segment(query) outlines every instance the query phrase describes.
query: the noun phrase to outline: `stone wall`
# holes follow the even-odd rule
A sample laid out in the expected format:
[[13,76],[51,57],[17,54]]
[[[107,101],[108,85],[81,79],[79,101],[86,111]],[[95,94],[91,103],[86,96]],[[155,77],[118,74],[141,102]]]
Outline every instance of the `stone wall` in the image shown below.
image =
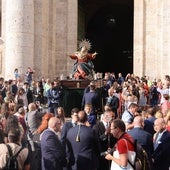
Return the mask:
[[170,40],[169,35],[170,37],[170,17],[169,13],[170,5],[170,1],[166,0],[157,0],[159,1],[151,0],[141,0],[139,1],[134,1],[134,74],[142,76],[145,75],[149,75],[151,79],[164,77],[163,76],[166,74],[170,74],[169,68],[170,64],[169,59],[170,61],[170,54],[169,50]]

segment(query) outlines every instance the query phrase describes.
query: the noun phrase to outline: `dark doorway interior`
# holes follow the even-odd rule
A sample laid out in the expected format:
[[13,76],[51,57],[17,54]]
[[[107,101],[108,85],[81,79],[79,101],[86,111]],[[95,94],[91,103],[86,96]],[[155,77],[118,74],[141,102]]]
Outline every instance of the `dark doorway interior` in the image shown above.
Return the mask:
[[114,0],[106,1],[101,0],[96,0],[96,4],[90,0],[88,0],[85,6],[86,15],[85,20],[86,23],[85,38],[89,39],[92,44],[92,52],[96,51],[98,54],[96,58],[93,62],[95,66],[95,72],[103,72],[101,73],[109,72],[113,72],[117,75],[118,72],[122,72],[124,76],[128,73],[133,73],[133,0],[126,0],[126,3],[124,0],[120,0],[116,2]]

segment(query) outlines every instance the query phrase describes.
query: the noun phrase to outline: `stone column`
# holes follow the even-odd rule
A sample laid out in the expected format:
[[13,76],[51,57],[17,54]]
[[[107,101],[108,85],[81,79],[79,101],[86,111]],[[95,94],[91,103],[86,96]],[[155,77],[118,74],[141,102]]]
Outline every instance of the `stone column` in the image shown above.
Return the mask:
[[5,62],[5,77],[6,79],[13,78],[13,72],[15,68],[18,68],[20,73],[24,75],[27,69],[27,67],[33,67],[34,49],[34,1],[32,0],[14,0],[8,0],[4,0],[5,6],[5,25],[6,23],[5,29],[6,29],[4,37],[5,37],[5,59],[4,64]]
[[[160,50],[161,55],[158,56],[159,60],[158,61],[162,60],[161,61],[161,74],[163,78],[165,74],[166,75],[170,75],[170,1],[168,0],[164,0],[163,2],[159,4],[160,8],[161,8],[160,11],[159,16],[161,19],[160,23],[161,35],[160,34],[161,39],[160,43],[158,47]],[[157,64],[158,66],[160,62],[157,62]]]
[[[68,16],[67,21],[67,25],[68,23],[67,30],[68,28],[67,33],[67,74],[70,75],[68,74],[72,72],[73,65],[75,61],[71,59],[70,59],[69,55],[75,52],[76,50],[77,52],[77,42],[78,34],[77,36],[78,28],[78,0],[72,0],[67,2],[68,3],[68,7],[67,9],[68,13],[67,18]],[[74,6],[74,11],[73,9]]]
[[134,0],[134,44],[134,59],[133,66],[134,74],[141,76],[143,75],[143,69],[144,63],[143,59],[144,55],[144,28],[143,24],[144,16],[144,4],[143,0],[139,0],[139,1]]

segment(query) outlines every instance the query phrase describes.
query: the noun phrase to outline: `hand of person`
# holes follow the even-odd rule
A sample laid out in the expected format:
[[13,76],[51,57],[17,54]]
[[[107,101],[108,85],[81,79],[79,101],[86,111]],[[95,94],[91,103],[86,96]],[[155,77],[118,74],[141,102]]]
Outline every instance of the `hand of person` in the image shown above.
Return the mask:
[[98,53],[96,52],[92,54],[92,57],[95,58]]
[[95,52],[94,55],[97,55],[99,53]]
[[86,126],[90,127],[91,126],[89,122],[87,120],[86,125]]
[[112,160],[113,156],[112,155],[108,153],[107,155],[106,153],[105,159],[110,160]]

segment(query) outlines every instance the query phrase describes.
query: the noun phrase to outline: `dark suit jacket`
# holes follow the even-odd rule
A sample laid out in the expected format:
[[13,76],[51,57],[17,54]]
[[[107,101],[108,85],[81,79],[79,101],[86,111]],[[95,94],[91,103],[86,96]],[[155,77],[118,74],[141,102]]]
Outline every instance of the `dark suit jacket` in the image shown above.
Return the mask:
[[99,108],[99,102],[100,98],[99,100],[99,95],[97,91],[90,91],[86,93],[84,93],[82,100],[82,109],[84,109],[85,104],[91,104],[92,106],[92,112],[95,113]]
[[[73,127],[73,125],[72,121],[68,121],[70,122],[65,122],[65,123],[62,128],[61,133],[61,142],[64,147],[66,151],[66,158],[69,159],[70,157],[70,153],[69,155],[68,148],[66,143],[66,139],[68,131]],[[72,166],[70,161],[67,165],[67,167],[64,167],[64,170],[71,170],[71,166]]]
[[31,90],[30,91],[30,87],[27,92],[25,93],[27,93],[27,97],[28,103],[29,104],[33,102],[33,94]]
[[[93,131],[94,130],[97,136],[99,141],[100,153],[101,155],[103,151],[104,152],[107,151],[108,147],[112,148],[115,144],[117,140],[111,135],[105,135],[105,127],[102,121],[97,122],[93,127]],[[99,166],[98,170],[106,170],[110,169],[110,162],[104,158],[105,157],[100,156],[99,162]]]
[[160,140],[159,139],[159,144],[155,151],[154,152],[153,156],[152,156],[154,160],[154,170],[169,170],[170,164],[170,132],[169,132],[166,130],[163,134]]
[[66,139],[67,133],[69,130],[69,129],[73,127],[73,125],[71,121],[67,122],[65,122],[62,128],[61,133],[61,141],[64,146],[65,146],[66,142]]
[[145,149],[148,154],[148,156],[152,154],[153,154],[153,142],[152,135],[141,128],[140,127],[136,127],[126,132],[129,134],[135,139],[136,139],[139,144]]
[[62,145],[58,137],[52,130],[48,129],[46,129],[43,133],[41,137],[41,142],[42,160],[42,170],[63,170],[63,168],[66,164],[67,161],[66,160],[65,150],[64,150]]
[[148,132],[153,136],[155,132],[154,127],[154,121],[157,119],[155,117],[151,117],[144,120],[144,130]]
[[[96,168],[97,166],[99,154],[99,147],[97,138],[94,132],[91,128],[84,125],[77,125],[69,130],[67,134],[67,141],[68,149],[70,157],[70,162],[72,162],[72,170],[92,170]],[[77,134],[80,140],[76,142]],[[79,130],[80,127],[80,132]],[[77,132],[79,131],[80,133]]]
[[88,121],[92,128],[96,123],[96,115],[94,113],[90,113],[87,117],[88,117]]

